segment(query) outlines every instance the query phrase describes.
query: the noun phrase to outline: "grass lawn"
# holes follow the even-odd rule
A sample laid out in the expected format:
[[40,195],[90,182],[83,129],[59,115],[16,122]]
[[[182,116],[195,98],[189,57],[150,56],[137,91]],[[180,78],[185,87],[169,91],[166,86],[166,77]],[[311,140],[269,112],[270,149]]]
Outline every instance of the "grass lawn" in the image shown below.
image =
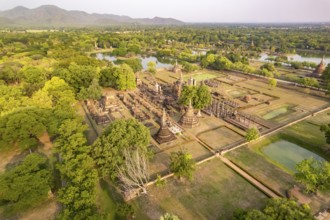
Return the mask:
[[188,75],[184,77],[184,80],[186,80],[190,79],[191,75],[196,81],[201,81],[210,79],[217,78],[218,76],[213,74],[205,73],[201,73],[203,74],[198,74]]
[[133,202],[135,207],[137,208],[136,219],[158,219],[162,215],[167,212],[176,214],[182,219],[231,219],[233,212],[238,208],[259,208],[263,206],[267,197],[226,166],[218,159],[214,159],[197,167],[196,173],[192,182],[180,182],[174,178],[169,179],[164,187],[151,186],[147,196],[140,197]]
[[290,189],[295,182],[293,176],[265,158],[262,154],[258,154],[255,150],[250,147],[242,147],[238,149],[230,152],[225,155],[228,158],[245,170],[257,179],[274,190],[284,195],[286,190]]
[[[247,147],[243,147],[230,152],[225,156],[247,171],[253,176],[267,185],[271,188],[283,194],[293,185],[298,185],[293,176],[293,172],[287,169],[282,165],[264,155],[261,151],[262,147],[281,139],[289,141],[317,154],[330,162],[329,144],[326,144],[324,134],[319,129],[320,124],[328,122],[330,118],[329,111],[316,116],[284,129],[279,133],[268,138],[266,138],[251,146]],[[311,197],[312,201],[310,204],[313,212],[318,212],[318,211],[326,208],[330,202],[330,192],[319,192],[318,196]]]
[[213,148],[218,150],[221,149],[227,145],[239,140],[240,140],[244,137],[243,136],[239,134],[224,126],[212,130],[201,133],[198,137],[200,139],[205,143]]

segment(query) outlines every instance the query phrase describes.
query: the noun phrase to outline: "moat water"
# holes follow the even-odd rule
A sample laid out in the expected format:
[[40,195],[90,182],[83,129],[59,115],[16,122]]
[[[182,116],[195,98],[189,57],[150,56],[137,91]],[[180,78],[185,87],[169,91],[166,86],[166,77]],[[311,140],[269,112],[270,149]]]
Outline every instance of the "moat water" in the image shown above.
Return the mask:
[[[141,59],[141,63],[144,70],[146,70],[148,68],[147,65],[150,61],[152,61],[156,63],[156,68],[169,68],[173,67],[172,64],[164,63],[159,61],[156,57],[151,56],[149,57],[137,57]],[[102,60],[104,59],[109,61],[114,62],[117,60],[117,57],[106,53],[97,53],[96,56],[97,59]]]
[[262,152],[268,157],[275,162],[280,164],[289,170],[296,172],[295,168],[297,163],[301,162],[302,160],[311,158],[312,157],[320,161],[324,161],[325,159],[314,153],[294,143],[290,142],[286,140],[279,140],[277,141],[272,143],[262,148]]

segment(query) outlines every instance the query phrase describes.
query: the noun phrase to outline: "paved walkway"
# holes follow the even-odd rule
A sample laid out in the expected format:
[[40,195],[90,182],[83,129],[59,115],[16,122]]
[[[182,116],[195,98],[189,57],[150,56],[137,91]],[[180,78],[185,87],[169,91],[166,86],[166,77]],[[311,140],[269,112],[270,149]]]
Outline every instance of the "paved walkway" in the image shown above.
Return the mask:
[[233,163],[228,159],[222,156],[220,156],[220,159],[228,166],[244,178],[256,187],[263,192],[268,196],[272,198],[279,198],[280,196],[275,193],[263,184],[251,176],[236,165]]

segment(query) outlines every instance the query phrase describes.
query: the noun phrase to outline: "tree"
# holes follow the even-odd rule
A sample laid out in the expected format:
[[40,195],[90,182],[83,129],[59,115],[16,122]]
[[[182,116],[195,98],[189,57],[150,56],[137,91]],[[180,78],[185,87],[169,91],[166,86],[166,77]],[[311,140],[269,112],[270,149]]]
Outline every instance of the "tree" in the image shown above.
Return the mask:
[[16,144],[23,150],[25,150],[37,147],[39,142],[38,138],[44,134],[47,130],[48,118],[49,117],[44,110],[35,108],[30,109],[25,109],[0,117],[0,148],[11,146]]
[[206,107],[211,104],[212,98],[212,96],[209,90],[208,86],[204,85],[199,85],[201,86],[197,87],[196,95],[193,99],[193,104],[194,108],[198,109],[199,110],[197,115],[200,116],[201,116],[201,114],[200,110]]
[[14,83],[18,84],[21,80],[23,77],[22,71],[20,71],[23,65],[19,63],[15,62],[11,62],[9,63],[4,63],[0,68],[0,79],[5,81],[7,84]]
[[142,70],[143,68],[141,63],[141,59],[139,58],[133,58],[129,59],[117,59],[116,64],[124,64],[124,63],[128,65],[132,68],[133,72],[135,73]]
[[249,129],[248,130],[246,134],[245,139],[249,142],[257,139],[258,137],[259,139],[260,134],[258,129],[254,127]]
[[95,142],[93,145],[92,156],[93,157],[99,172],[100,176],[103,177],[110,175],[110,177],[114,179],[117,175],[118,168],[122,166],[124,162],[124,150],[126,149],[132,151],[137,148],[141,149],[140,153],[147,154],[147,147],[150,141],[150,131],[145,126],[134,119],[130,119],[128,120],[117,120],[109,125],[109,126],[99,138]]
[[181,93],[179,100],[179,103],[182,105],[188,106],[191,99],[192,102],[195,98],[197,93],[197,87],[193,86],[184,86]]
[[47,198],[52,186],[52,177],[49,164],[47,158],[38,154],[34,153],[27,156],[16,166],[10,170],[0,176],[0,203],[8,205],[4,208],[11,213],[15,213],[23,211],[28,208],[33,207],[39,204]]
[[116,88],[119,90],[131,90],[136,88],[136,78],[134,73],[131,67],[126,64],[122,64],[119,68],[117,68],[115,72],[116,82]]
[[153,74],[157,73],[156,72],[156,63],[154,61],[150,61],[150,63],[149,61],[147,65],[148,67],[147,71]]
[[271,88],[275,88],[277,85],[277,80],[273,78],[269,79],[268,83]]
[[32,84],[36,84],[42,82],[46,80],[46,76],[45,71],[35,67],[28,67],[22,70],[25,83],[26,82]]
[[101,98],[102,94],[102,88],[99,84],[99,80],[95,78],[92,82],[90,86],[87,89],[83,88],[81,89],[79,94],[78,95],[78,99],[81,100],[90,99],[97,100]]
[[17,86],[14,86],[0,85],[0,115],[3,115],[19,108],[29,106],[30,101],[28,97],[24,96],[22,88]]
[[95,168],[93,159],[89,156],[91,151],[91,147],[86,145],[87,141],[84,134],[86,128],[79,119],[68,119],[63,122],[58,131],[58,137],[55,143],[55,148],[60,157],[60,160],[56,167],[60,172],[62,179],[66,184],[58,191],[58,201],[64,205],[64,207],[60,215],[62,219],[92,219],[96,212],[95,199],[96,201],[96,190],[97,172]]
[[320,128],[321,131],[324,132],[326,140],[326,143],[329,144],[330,144],[330,124],[326,125],[322,125]]
[[53,107],[57,107],[61,109],[67,109],[71,107],[76,101],[75,99],[75,95],[72,88],[62,79],[58,77],[53,77],[51,80],[47,81],[42,89],[42,91],[46,93],[51,98],[53,105]]
[[212,67],[216,70],[229,70],[231,68],[232,64],[232,63],[229,59],[225,57],[219,56],[212,65]]
[[118,168],[118,173],[117,175],[120,181],[124,192],[129,192],[133,190],[140,189],[143,193],[147,193],[146,186],[149,180],[148,159],[146,154],[139,148],[137,148],[132,152],[127,149],[123,150],[124,161],[122,166]]
[[173,214],[169,213],[165,213],[165,214],[161,216],[159,220],[179,220],[181,219],[177,216]]
[[105,87],[113,87],[119,90],[131,90],[136,88],[136,78],[134,73],[131,67],[126,64],[122,64],[122,65],[109,68],[107,68],[101,71],[100,84],[101,85]]
[[182,67],[183,65],[183,70],[189,73],[190,72],[192,72],[198,70],[198,66],[192,64],[188,62],[183,62]]
[[71,63],[68,69],[69,72],[65,75],[63,79],[72,87],[77,94],[79,93],[82,88],[83,88],[87,89],[91,84],[94,78],[98,78],[97,70],[94,66],[84,65],[79,65],[75,63]]
[[300,83],[301,81],[301,85],[302,84],[306,86],[316,87],[320,85],[319,84],[317,80],[317,79],[309,77],[304,77],[306,78],[301,79]]
[[116,70],[112,67],[107,68],[103,69],[100,72],[100,81],[99,81],[101,86],[104,87],[115,87],[116,85],[116,78],[114,74],[114,70]]
[[279,220],[296,219],[313,220],[314,218],[311,213],[311,211],[308,205],[299,205],[296,201],[283,198],[278,198],[274,199],[269,199],[264,209],[260,211],[254,209],[250,211],[246,211],[242,210],[236,211],[233,218],[235,220],[252,220],[256,219],[261,220],[272,220],[274,219]]
[[263,65],[259,68],[262,70],[265,69],[270,72],[274,72],[276,70],[274,64],[270,63],[267,63]]
[[170,169],[179,179],[183,178],[187,178],[188,180],[192,180],[193,174],[195,170],[195,162],[192,157],[192,155],[182,150],[181,150],[177,152],[172,152],[170,158],[171,163],[170,164]]
[[320,189],[330,189],[330,163],[326,161],[322,162],[313,158],[309,158],[311,159],[306,159],[297,164],[296,167],[297,172],[295,175],[296,180],[301,183],[305,186],[307,191],[309,192],[316,193]]

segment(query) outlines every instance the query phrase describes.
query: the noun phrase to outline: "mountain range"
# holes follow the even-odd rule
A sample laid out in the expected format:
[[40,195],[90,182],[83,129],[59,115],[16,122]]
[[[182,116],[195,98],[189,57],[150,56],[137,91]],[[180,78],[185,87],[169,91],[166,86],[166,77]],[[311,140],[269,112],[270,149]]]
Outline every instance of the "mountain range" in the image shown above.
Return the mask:
[[184,22],[171,18],[167,18],[155,17],[151,19],[149,18],[132,18],[128,16],[122,16],[110,14],[99,14],[95,13],[91,14],[81,11],[70,11],[51,5],[44,5],[34,9],[29,9],[22,6],[19,6],[9,10],[4,11],[0,11],[0,26],[31,26],[54,27],[73,27],[96,26],[130,25],[132,24],[145,25],[180,25],[184,24]]

